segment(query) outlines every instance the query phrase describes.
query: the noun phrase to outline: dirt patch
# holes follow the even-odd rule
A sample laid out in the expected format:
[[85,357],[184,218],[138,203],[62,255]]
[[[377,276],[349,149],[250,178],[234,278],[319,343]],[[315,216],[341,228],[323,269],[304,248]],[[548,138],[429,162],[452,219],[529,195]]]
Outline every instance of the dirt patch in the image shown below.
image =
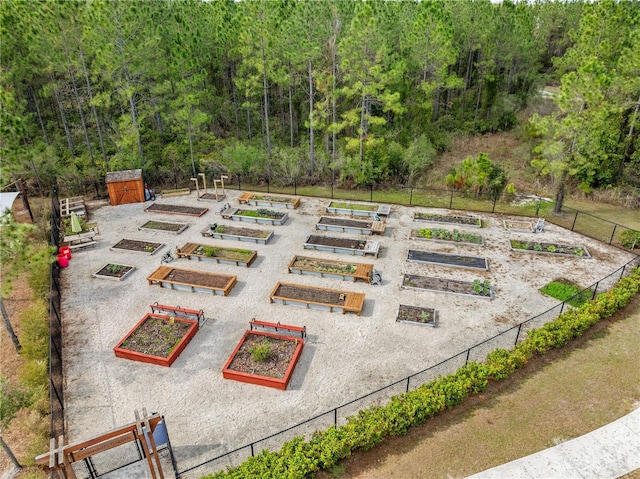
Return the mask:
[[155,316],[149,316],[120,346],[120,348],[145,354],[161,357],[167,357],[175,346],[185,335],[192,325],[183,321],[176,321],[172,323],[168,319]]
[[371,228],[374,222],[370,221],[362,221],[336,217],[325,217],[320,218],[319,224],[334,226],[339,226],[361,228]]
[[330,237],[326,236],[315,235],[311,235],[306,241],[306,243],[311,244],[323,246],[328,246],[332,247],[353,249],[360,250],[364,250],[367,241],[361,240],[357,240],[345,238]]
[[[248,334],[230,364],[229,369],[252,374],[277,378],[284,378],[286,372],[295,352],[297,346],[296,341],[252,334]],[[257,347],[259,351],[263,351],[264,360],[255,359],[261,355],[254,353]]]
[[199,217],[205,214],[208,210],[208,208],[202,208],[192,207],[180,205],[162,204],[155,203],[145,209],[145,211],[153,213],[180,214],[191,216],[197,216]]
[[159,249],[163,246],[163,244],[143,241],[133,240],[127,239],[123,239],[111,247],[112,249],[131,250],[129,251],[145,252],[151,254],[155,253]]
[[346,293],[341,293],[319,289],[297,287],[292,285],[280,285],[276,291],[275,296],[307,302],[312,302],[337,305],[339,306],[344,304],[346,296]]
[[210,273],[184,270],[178,269],[172,269],[163,279],[174,282],[190,285],[221,289],[225,288],[229,283],[231,277],[226,275],[218,275]]

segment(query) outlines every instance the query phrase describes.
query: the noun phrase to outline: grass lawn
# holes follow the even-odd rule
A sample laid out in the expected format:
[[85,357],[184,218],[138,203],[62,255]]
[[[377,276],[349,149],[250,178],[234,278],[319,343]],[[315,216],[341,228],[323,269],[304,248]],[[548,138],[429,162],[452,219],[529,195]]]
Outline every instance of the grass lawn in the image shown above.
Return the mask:
[[[640,342],[640,294],[627,307],[612,318],[599,323],[584,335],[567,346],[530,361],[526,368],[504,381],[491,383],[485,392],[411,430],[406,436],[392,438],[370,451],[357,453],[330,472],[325,472],[317,477],[366,478],[460,478],[531,454],[584,434],[620,418],[637,407],[640,400],[640,370],[638,366],[637,347]],[[629,477],[640,477],[635,471]]]
[[549,283],[539,290],[543,294],[557,299],[561,301],[565,301],[572,306],[577,307],[591,299],[593,292],[591,289],[585,289],[565,280],[560,279]]

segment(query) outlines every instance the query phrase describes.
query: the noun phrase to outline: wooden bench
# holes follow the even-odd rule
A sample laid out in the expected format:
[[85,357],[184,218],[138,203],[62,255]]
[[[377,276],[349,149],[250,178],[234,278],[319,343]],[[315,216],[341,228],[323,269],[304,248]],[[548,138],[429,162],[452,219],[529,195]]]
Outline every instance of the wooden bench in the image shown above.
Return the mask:
[[245,204],[252,198],[253,194],[253,193],[248,192],[244,192],[239,196],[238,201],[241,204]]
[[280,322],[276,323],[252,320],[250,322],[250,330],[259,329],[257,328],[268,329],[272,329],[278,332],[279,330],[288,331],[292,331],[300,334],[301,338],[306,338],[306,326],[301,327],[288,325],[283,325],[282,326]]
[[172,306],[160,304],[156,302],[149,306],[153,313],[162,312],[166,312],[170,313],[174,316],[192,320],[197,320],[200,328],[205,321],[204,313],[202,309],[198,310],[189,309],[178,306]]
[[73,250],[95,245],[98,242],[94,240],[96,233],[94,232],[87,232],[85,233],[80,233],[75,235],[67,236],[63,237],[63,244],[67,246]]

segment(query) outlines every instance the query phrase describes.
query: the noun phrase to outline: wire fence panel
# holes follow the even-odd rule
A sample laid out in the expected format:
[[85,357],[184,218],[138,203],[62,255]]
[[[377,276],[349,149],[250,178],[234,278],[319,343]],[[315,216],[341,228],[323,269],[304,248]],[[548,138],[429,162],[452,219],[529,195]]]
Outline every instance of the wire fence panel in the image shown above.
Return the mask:
[[131,442],[117,446],[117,447],[100,452],[91,456],[89,461],[93,467],[94,475],[101,476],[139,461],[144,457],[137,440]]
[[527,332],[533,329],[537,329],[541,327],[545,324],[556,319],[560,314],[563,311],[568,307],[565,303],[560,303],[554,307],[522,323],[522,326],[518,340],[519,341],[526,339],[526,332]]
[[573,231],[580,233],[608,244],[611,240],[616,226],[615,223],[605,220],[583,212],[576,212],[575,223],[573,227]]
[[259,454],[262,450],[276,451],[280,450],[285,443],[292,440],[297,437],[302,437],[308,440],[312,437],[315,432],[324,430],[334,425],[334,413],[331,411],[304,422],[286,430],[253,443],[254,447],[254,454]]
[[425,370],[408,377],[409,383],[407,390],[411,390],[428,383],[436,379],[441,376],[445,376],[454,372],[466,364],[467,351],[465,351]]
[[509,350],[513,348],[516,342],[518,327],[512,328],[490,339],[471,348],[468,358],[469,361],[484,362],[488,354],[497,349],[504,349]]
[[212,459],[208,461],[185,470],[179,473],[180,479],[199,479],[204,475],[238,466],[252,456],[251,451],[251,446],[248,445]]
[[340,426],[347,423],[349,417],[356,416],[359,411],[372,407],[376,407],[383,406],[389,402],[393,396],[406,392],[406,381],[401,381],[381,389],[337,408],[337,425]]

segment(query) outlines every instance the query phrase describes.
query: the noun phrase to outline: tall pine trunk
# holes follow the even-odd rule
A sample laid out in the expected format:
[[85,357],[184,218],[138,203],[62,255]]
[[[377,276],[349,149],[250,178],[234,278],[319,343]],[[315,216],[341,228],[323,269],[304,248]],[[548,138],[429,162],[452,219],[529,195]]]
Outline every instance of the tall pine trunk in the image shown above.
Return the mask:
[[313,99],[314,95],[313,86],[313,75],[312,64],[310,60],[308,62],[309,90],[309,147],[310,169],[310,175],[313,176],[315,172],[315,140],[314,119],[313,121],[314,113],[314,103]]

